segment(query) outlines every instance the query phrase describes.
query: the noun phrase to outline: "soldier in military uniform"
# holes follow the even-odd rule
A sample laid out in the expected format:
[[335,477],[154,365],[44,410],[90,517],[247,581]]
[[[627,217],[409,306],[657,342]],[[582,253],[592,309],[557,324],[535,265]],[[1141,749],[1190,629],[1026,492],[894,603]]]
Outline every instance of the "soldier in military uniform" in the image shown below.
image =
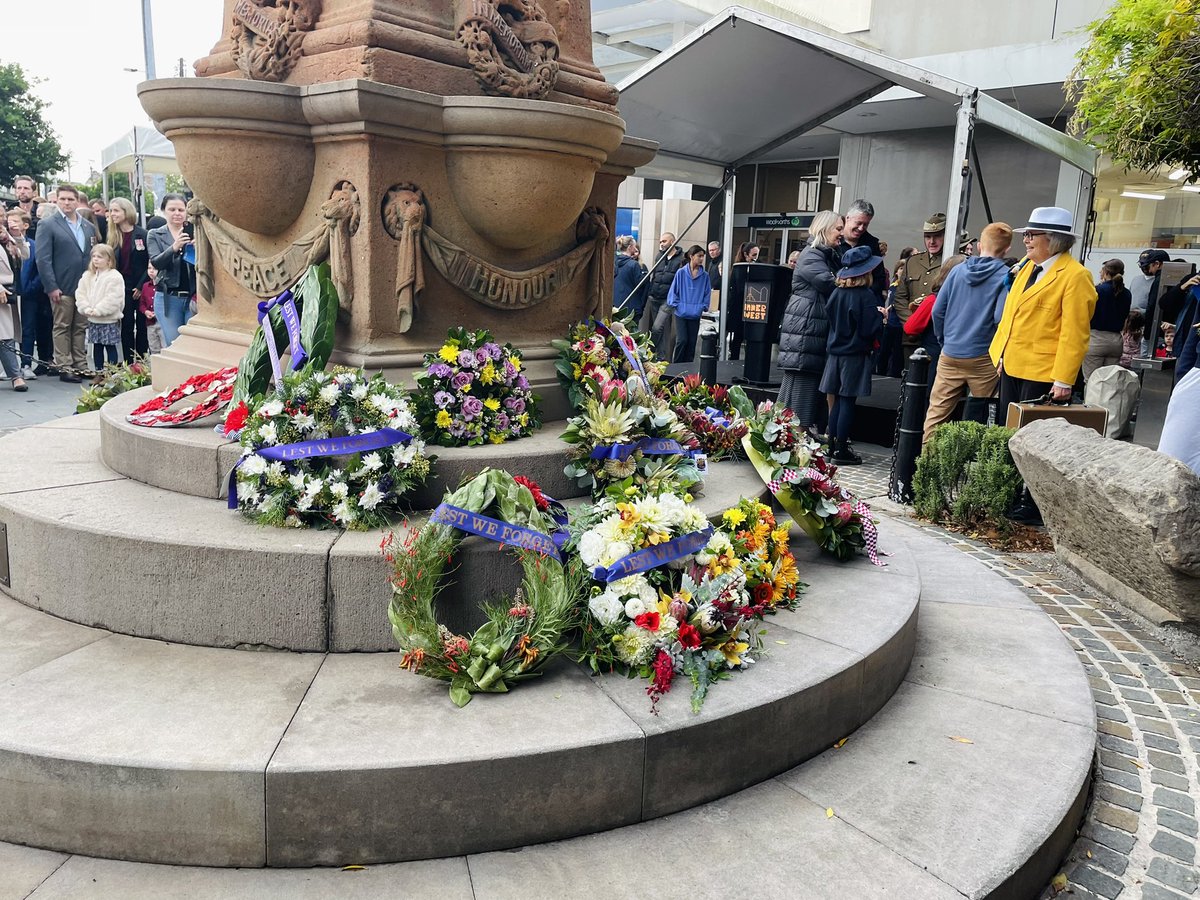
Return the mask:
[[[925,297],[932,293],[932,286],[940,270],[945,236],[946,218],[945,213],[937,213],[929,218],[923,225],[925,252],[909,256],[895,290],[894,301],[894,310],[902,325]],[[920,342],[920,338],[904,334],[903,355],[905,362]]]

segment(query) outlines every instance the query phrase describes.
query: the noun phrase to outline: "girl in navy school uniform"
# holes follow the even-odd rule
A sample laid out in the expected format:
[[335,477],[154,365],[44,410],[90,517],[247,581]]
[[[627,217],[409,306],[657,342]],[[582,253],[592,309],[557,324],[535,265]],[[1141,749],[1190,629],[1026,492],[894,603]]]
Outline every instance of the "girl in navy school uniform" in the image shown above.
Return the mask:
[[842,258],[842,267],[836,274],[836,287],[827,301],[829,328],[827,340],[827,359],[820,385],[820,390],[835,397],[829,421],[829,438],[834,447],[833,460],[842,464],[859,465],[862,460],[850,447],[849,436],[854,417],[857,398],[871,395],[872,375],[871,355],[883,333],[884,321],[878,306],[878,297],[870,290],[872,272],[883,263],[883,258],[873,255],[870,247],[860,246],[847,251]]

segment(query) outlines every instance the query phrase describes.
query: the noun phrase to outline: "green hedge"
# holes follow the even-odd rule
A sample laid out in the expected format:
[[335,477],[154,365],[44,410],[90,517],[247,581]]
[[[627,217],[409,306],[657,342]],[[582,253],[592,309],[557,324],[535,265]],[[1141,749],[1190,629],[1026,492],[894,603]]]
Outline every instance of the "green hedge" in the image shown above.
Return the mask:
[[941,425],[936,429],[918,459],[914,480],[914,505],[918,514],[935,521],[944,521],[963,526],[990,524],[1002,531],[1009,531],[1010,525],[1004,515],[1012,506],[1023,483],[1009,452],[1008,442],[1015,430],[972,422],[957,422]]

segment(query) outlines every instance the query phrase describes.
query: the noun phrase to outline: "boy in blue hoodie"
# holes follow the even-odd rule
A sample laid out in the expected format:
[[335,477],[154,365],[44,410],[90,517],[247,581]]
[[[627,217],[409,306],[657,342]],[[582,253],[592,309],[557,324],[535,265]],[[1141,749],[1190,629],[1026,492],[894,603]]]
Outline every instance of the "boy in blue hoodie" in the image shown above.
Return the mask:
[[948,420],[966,389],[976,398],[991,397],[995,392],[999,377],[989,355],[989,347],[1002,313],[1007,290],[1008,267],[1003,262],[1012,241],[1013,231],[1007,224],[998,222],[987,226],[979,236],[980,256],[970,257],[948,275],[937,296],[932,315],[934,333],[942,348],[924,425],[923,443],[929,440],[935,427]]

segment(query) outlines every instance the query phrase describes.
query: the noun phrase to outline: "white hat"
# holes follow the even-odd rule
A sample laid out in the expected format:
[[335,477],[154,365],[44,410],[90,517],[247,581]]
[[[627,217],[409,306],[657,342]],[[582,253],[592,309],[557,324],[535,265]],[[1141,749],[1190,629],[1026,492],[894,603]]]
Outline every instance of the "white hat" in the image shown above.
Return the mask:
[[1073,214],[1067,209],[1055,207],[1042,207],[1034,209],[1030,215],[1028,224],[1021,228],[1015,228],[1013,232],[1022,232],[1030,230],[1072,235],[1078,237],[1073,228]]

